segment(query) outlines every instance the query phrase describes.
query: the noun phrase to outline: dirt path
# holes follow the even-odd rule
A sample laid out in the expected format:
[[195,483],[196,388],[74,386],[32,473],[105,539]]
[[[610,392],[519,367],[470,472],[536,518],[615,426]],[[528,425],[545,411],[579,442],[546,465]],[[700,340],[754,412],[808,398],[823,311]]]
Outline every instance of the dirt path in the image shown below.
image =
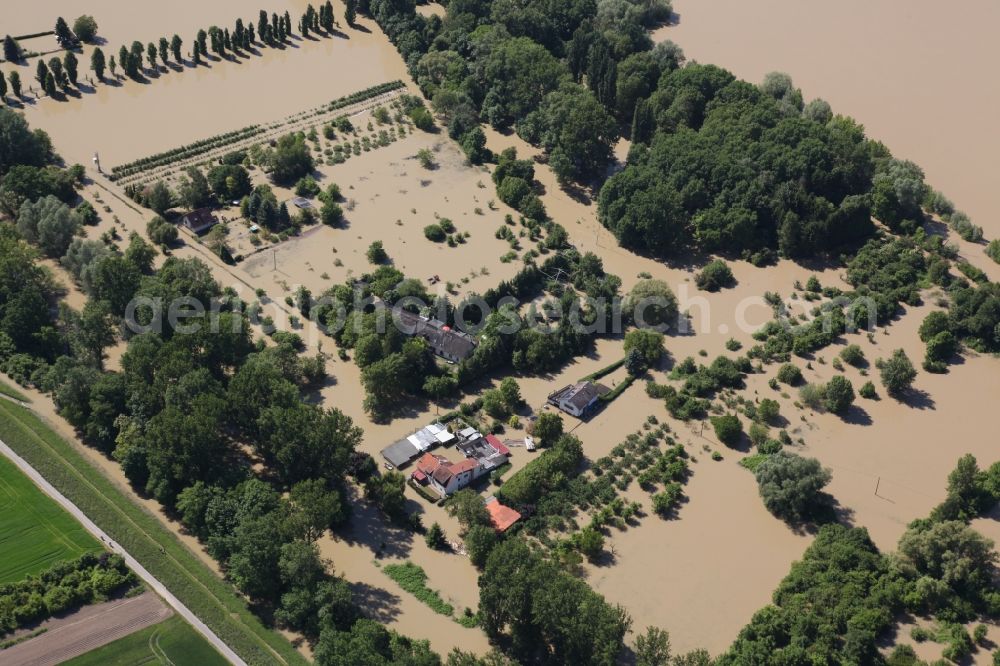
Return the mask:
[[132,570],[214,646],[222,654],[232,663],[241,666],[245,666],[245,662],[161,583],[132,556],[106,534],[77,507],[64,496],[33,468],[4,443],[0,440],[0,452],[13,462],[42,490],[51,497],[73,516],[90,532],[107,544],[110,550],[121,555]]
[[66,617],[50,620],[40,625],[47,630],[44,634],[2,651],[2,662],[10,666],[46,666],[58,664],[124,637],[136,631],[167,619],[173,613],[156,594],[148,592],[136,597],[121,599],[84,607]]

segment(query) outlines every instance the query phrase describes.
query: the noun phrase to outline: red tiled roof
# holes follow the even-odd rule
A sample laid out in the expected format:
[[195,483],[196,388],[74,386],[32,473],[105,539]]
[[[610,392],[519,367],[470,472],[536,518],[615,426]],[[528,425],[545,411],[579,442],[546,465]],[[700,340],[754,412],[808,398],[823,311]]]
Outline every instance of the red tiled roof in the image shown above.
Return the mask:
[[426,476],[423,472],[418,469],[414,471],[411,475],[413,479],[417,480],[419,482],[423,482],[426,480]]
[[521,514],[515,510],[502,504],[498,500],[493,500],[486,504],[491,520],[497,530],[502,532],[507,530],[521,518]]
[[487,434],[485,438],[488,444],[494,448],[498,453],[505,455],[510,455],[510,451],[498,438],[491,434]]
[[455,474],[474,470],[478,464],[476,460],[472,459],[466,459],[457,463],[452,463],[449,467],[452,473]]
[[417,463],[417,470],[429,475],[433,474],[442,464],[440,459],[436,456],[430,453],[424,453]]

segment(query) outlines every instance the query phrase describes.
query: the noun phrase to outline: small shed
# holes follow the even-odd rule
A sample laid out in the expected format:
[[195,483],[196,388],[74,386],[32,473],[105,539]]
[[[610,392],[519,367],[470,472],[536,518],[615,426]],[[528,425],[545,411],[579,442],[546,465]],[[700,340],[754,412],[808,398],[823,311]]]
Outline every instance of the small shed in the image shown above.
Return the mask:
[[418,455],[419,451],[416,446],[406,439],[403,439],[381,450],[382,457],[395,467],[398,468],[407,464]]

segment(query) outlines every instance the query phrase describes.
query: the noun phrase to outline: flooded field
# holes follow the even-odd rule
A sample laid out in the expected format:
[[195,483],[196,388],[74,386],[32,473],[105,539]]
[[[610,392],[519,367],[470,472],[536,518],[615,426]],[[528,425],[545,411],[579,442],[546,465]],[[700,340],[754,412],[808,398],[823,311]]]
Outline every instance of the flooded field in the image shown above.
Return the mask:
[[680,23],[658,30],[654,39],[671,39],[680,45],[689,59],[720,65],[755,83],[772,70],[789,72],[807,100],[819,96],[830,102],[835,112],[851,115],[866,127],[869,135],[884,142],[897,156],[915,161],[925,170],[929,184],[944,192],[992,237],[1000,236],[1000,194],[995,185],[998,173],[994,156],[1000,151],[1000,136],[992,127],[1000,113],[1000,88],[990,83],[993,64],[1000,60],[1000,42],[989,36],[990,27],[1000,21],[1000,5],[990,0],[968,0],[942,11],[942,5],[931,0],[851,0],[837,4],[779,0],[749,3],[737,0],[675,0],[672,4]]
[[[93,155],[97,151],[105,168],[250,125],[275,121],[373,85],[407,77],[404,63],[373,22],[360,18],[359,29],[343,28],[337,35],[302,38],[296,34],[284,49],[260,47],[255,53],[224,62],[214,58],[195,68],[192,64],[164,70],[142,82],[123,79],[89,85],[90,46],[80,55],[82,92],[63,101],[45,98],[28,100],[24,107],[29,123],[46,128],[65,161],[90,166]],[[103,2],[90,9],[108,43],[102,47],[109,58],[122,43],[157,41],[161,35],[156,26],[181,35],[187,53],[198,29],[214,24],[229,26],[240,16],[246,20],[257,14],[238,2],[211,3],[204,13],[196,3],[134,3],[124,12],[115,3]],[[18,18],[49,26],[59,7],[34,8],[45,16]],[[287,9],[298,18],[308,2],[288,2],[268,7],[280,13]],[[34,59],[18,67],[26,90],[33,80]],[[79,11],[62,2],[67,21]],[[139,6],[150,6],[140,21],[132,12],[140,12]],[[342,23],[343,6],[336,2],[335,14]],[[146,26],[147,34],[134,34],[133,30]],[[14,68],[4,62],[2,69]]]
[[[656,39],[673,39],[695,60],[719,64],[754,82],[771,70],[788,70],[808,98],[822,96],[838,111],[854,116],[898,155],[920,163],[932,184],[947,194],[992,236],[1000,235],[993,155],[1000,151],[1000,135],[987,129],[1000,110],[1000,94],[982,69],[1000,56],[998,43],[981,34],[1000,17],[995,4],[974,0],[945,15],[926,0],[822,6],[778,0],[749,5],[731,0],[675,0],[680,24],[659,30]],[[647,515],[634,527],[608,534],[612,563],[586,569],[589,584],[631,613],[637,631],[654,624],[670,631],[675,652],[704,646],[715,655],[725,649],[805,550],[812,537],[792,530],[763,509],[752,474],[737,464],[742,454],[718,444],[707,429],[670,419],[661,401],[650,399],[639,381],[589,421],[565,420],[591,460],[604,456],[652,415],[667,423],[695,459],[684,503],[673,521]],[[372,241],[381,239],[395,267],[426,284],[433,275],[455,286],[453,301],[512,276],[521,263],[498,260],[510,248],[493,234],[509,210],[497,201],[488,169],[470,167],[446,135],[417,133],[317,172],[321,186],[336,181],[344,195],[345,224],[338,228],[318,226],[230,267],[191,239],[174,254],[206,260],[222,285],[235,287],[246,296],[259,287],[268,293],[267,315],[286,310],[283,301],[300,283],[315,293],[371,269],[364,252]],[[274,121],[363,88],[406,76],[405,66],[376,25],[362,18],[363,30],[351,30],[241,59],[162,73],[148,83],[100,84],[77,99],[33,101],[25,107],[29,122],[48,131],[65,160],[87,164],[96,149],[106,167],[254,123]],[[781,396],[766,385],[776,368],[749,377],[744,396],[777,398],[799,453],[818,458],[834,472],[830,490],[848,523],[867,527],[882,550],[893,550],[908,521],[923,516],[944,497],[946,476],[961,455],[971,451],[985,467],[999,456],[981,421],[1000,394],[1000,360],[970,353],[946,375],[918,374],[914,400],[859,400],[847,419],[797,408],[797,390]],[[691,333],[668,335],[666,346],[675,362],[691,355],[705,364],[724,352],[730,338],[749,348],[752,332],[772,316],[762,297],[768,290],[789,298],[794,283],[816,275],[824,285],[844,286],[839,271],[784,262],[764,269],[733,261],[737,286],[712,295],[696,290],[693,274],[708,258],[668,264],[624,250],[597,220],[595,204],[562,191],[549,168],[536,169],[550,216],[565,227],[578,250],[598,254],[606,270],[621,277],[625,294],[645,275],[669,282],[692,321]],[[373,617],[444,652],[456,647],[481,653],[489,649],[483,634],[435,613],[393,582],[379,567],[411,559],[428,573],[428,584],[459,611],[478,604],[477,573],[465,556],[431,551],[420,538],[391,527],[359,497],[354,523],[345,534],[321,539],[323,554],[350,581],[361,606]],[[179,32],[188,46],[197,29],[255,13],[234,0],[210,4],[98,1],[89,6],[113,52],[122,43]],[[366,430],[362,450],[373,454],[455,406],[415,402],[390,423],[374,423],[365,415],[358,367],[333,355],[334,345],[307,322],[301,330],[310,354],[327,352],[330,380],[312,399],[342,410]],[[537,413],[548,394],[622,358],[622,340],[613,336],[550,376],[518,378],[524,398]],[[935,300],[930,296],[872,339],[849,335],[872,361],[902,346],[918,366],[924,351],[915,331]],[[100,180],[83,193],[103,212],[91,239],[115,228],[124,240],[153,215],[127,202],[117,187]],[[75,19],[76,4],[61,0],[19,10],[10,30],[21,33],[47,29],[59,13]],[[424,239],[423,227],[445,217],[470,238],[456,248]],[[422,509],[426,526],[436,520],[453,540],[459,525],[442,510],[407,490],[411,510]],[[807,381],[829,380],[838,346],[821,351],[805,371]],[[516,136],[487,131],[490,149],[516,146],[522,158],[539,154]],[[963,254],[997,279],[1000,269],[985,259],[980,246],[958,243]],[[66,437],[74,435],[43,396],[31,396]],[[90,450],[90,457],[121,484],[124,479],[118,466]],[[847,368],[846,375],[856,388],[878,371]],[[414,157],[423,147],[433,151],[437,168],[425,170]],[[267,9],[300,15],[307,2],[287,1]],[[516,448],[511,461],[515,473],[536,455]],[[993,537],[1000,536],[995,519],[983,519],[976,526]],[[80,308],[84,294],[68,284],[66,302]],[[621,369],[602,380],[611,386],[625,378]],[[117,366],[120,345],[109,352],[108,367]],[[291,198],[291,190],[275,187],[279,201]],[[49,264],[64,284],[70,279],[57,265]],[[428,5],[420,13],[442,13],[439,5]],[[650,509],[647,494],[630,495]],[[193,538],[184,541],[207,559]],[[662,368],[650,377],[666,381]]]

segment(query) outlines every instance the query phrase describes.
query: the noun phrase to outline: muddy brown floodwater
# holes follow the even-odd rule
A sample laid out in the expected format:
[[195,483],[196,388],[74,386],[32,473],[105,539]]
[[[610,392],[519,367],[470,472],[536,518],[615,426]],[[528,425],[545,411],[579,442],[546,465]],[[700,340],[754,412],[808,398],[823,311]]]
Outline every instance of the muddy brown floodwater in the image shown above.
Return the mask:
[[820,96],[830,102],[835,112],[853,116],[866,127],[869,135],[886,143],[896,156],[916,161],[926,172],[929,184],[944,192],[992,237],[1000,236],[1000,190],[996,188],[1000,134],[993,127],[1000,114],[1000,86],[995,85],[994,66],[1000,59],[1000,43],[991,32],[1000,20],[1000,5],[992,0],[969,0],[946,7],[932,0],[850,0],[835,3],[771,0],[749,3],[738,0],[673,0],[679,23],[656,31],[655,40],[670,39],[680,45],[689,59],[721,66],[752,82],[759,82],[768,71],[786,71],[809,99]]
[[[1000,236],[993,156],[1000,151],[1000,133],[986,131],[1000,109],[1000,89],[990,84],[1000,45],[987,31],[1000,19],[1000,8],[987,0],[970,0],[944,12],[927,0],[822,4],[772,0],[749,4],[733,0],[674,0],[680,23],[657,31],[656,39],[674,39],[691,59],[719,64],[754,82],[771,70],[789,71],[808,98],[823,96],[838,112],[852,115],[899,156],[919,162],[931,182],[984,227],[988,236]],[[637,526],[609,535],[613,564],[587,568],[588,581],[603,595],[629,609],[637,632],[652,624],[671,630],[674,649],[724,651],[811,541],[765,512],[751,474],[737,465],[742,453],[726,449],[705,432],[668,418],[662,402],[650,399],[639,382],[589,422],[567,421],[591,460],[602,457],[652,415],[667,423],[697,459],[676,520],[645,516]],[[177,256],[205,259],[222,285],[268,290],[267,314],[277,311],[296,283],[316,292],[370,268],[362,253],[373,239],[383,240],[397,266],[422,281],[435,274],[456,284],[459,294],[482,290],[511,275],[518,263],[500,264],[506,245],[492,236],[508,209],[488,206],[494,192],[487,172],[467,168],[444,135],[408,134],[405,139],[319,171],[356,202],[341,229],[320,228],[277,248],[277,255],[252,257],[236,267],[225,267],[194,242],[174,250]],[[406,76],[404,63],[375,24],[362,18],[363,30],[344,30],[345,36],[302,42],[282,51],[265,50],[249,59],[164,74],[153,83],[103,87],[66,102],[43,100],[27,105],[28,121],[48,131],[66,161],[88,164],[95,149],[109,166],[253,123],[274,121],[366,87]],[[847,420],[798,409],[795,389],[782,396],[766,385],[776,368],[749,377],[744,396],[777,398],[800,453],[817,457],[834,472],[830,489],[849,523],[867,527],[880,548],[890,552],[907,524],[944,498],[946,475],[960,455],[972,451],[986,467],[999,456],[982,423],[1000,393],[1000,360],[969,354],[946,375],[919,374],[913,401],[859,401]],[[693,270],[628,253],[597,220],[595,206],[564,193],[547,167],[537,168],[547,209],[579,250],[597,253],[627,291],[645,274],[668,281],[693,317],[694,334],[668,336],[667,349],[678,360],[691,355],[707,363],[734,337],[745,349],[754,343],[750,333],[771,316],[761,297],[768,290],[790,299],[793,284],[816,272],[823,284],[843,287],[839,269],[816,271],[785,261],[764,269],[733,261],[738,286],[712,295],[694,289]],[[411,558],[428,572],[428,583],[459,610],[477,605],[476,571],[465,556],[430,551],[421,540],[389,527],[365,502],[359,501],[352,531],[320,541],[323,552],[351,583],[365,612],[443,651],[456,646],[483,653],[486,637],[433,612],[390,580],[377,565]],[[112,52],[122,43],[180,33],[188,48],[196,29],[255,14],[236,0],[213,3],[93,0],[89,5]],[[344,411],[366,429],[362,450],[373,453],[433,419],[438,407],[417,401],[391,423],[372,423],[363,410],[359,368],[330,355],[330,380],[313,399]],[[520,378],[523,395],[536,410],[550,391],[622,358],[622,340],[613,337],[551,376]],[[932,294],[872,340],[850,335],[872,361],[902,346],[918,365],[924,351],[915,330],[937,299]],[[115,227],[124,241],[130,231],[142,232],[150,213],[127,204],[117,187],[100,180],[83,193],[102,214],[91,239]],[[67,0],[21,6],[9,28],[17,34],[48,29],[59,13],[71,21],[81,10]],[[436,215],[450,218],[470,239],[455,249],[431,243],[421,233]],[[455,538],[456,522],[408,490],[408,501]],[[830,379],[836,346],[817,354],[805,376],[812,382]],[[961,254],[999,280],[1000,268],[984,257],[981,246],[959,242]],[[66,437],[75,435],[44,397],[29,391],[38,410]],[[539,153],[518,138],[486,130],[492,150],[514,145],[524,157]],[[438,169],[425,172],[412,160],[418,148],[437,149]],[[307,353],[333,348],[306,322]],[[89,450],[89,458],[124,486],[119,466]],[[268,9],[300,15],[307,2],[286,0]],[[997,520],[987,517],[975,525],[994,538],[1000,536]],[[512,459],[514,472],[536,456],[518,448]],[[182,531],[148,500],[139,500],[177,533]],[[854,368],[845,371],[856,388],[866,379]],[[82,305],[79,290],[68,286],[67,302]],[[108,367],[117,367],[121,346],[109,352]],[[208,557],[190,536],[182,538],[200,557]],[[649,511],[648,497],[629,490]],[[711,461],[710,450],[720,450],[723,460]],[[49,262],[62,283],[69,277]],[[622,381],[621,370],[605,380]],[[33,74],[21,65],[23,81]],[[435,4],[420,13],[439,13]]]
[[[285,49],[259,48],[257,54],[226,61],[214,59],[196,68],[190,65],[157,73],[144,83],[121,79],[116,83],[89,84],[90,46],[79,57],[83,87],[80,97],[65,100],[32,99],[24,106],[29,122],[47,129],[64,160],[90,165],[94,152],[99,152],[105,170],[122,163],[255,124],[273,122],[376,84],[406,78],[406,66],[373,21],[359,18],[360,30],[345,27],[334,37],[313,37],[304,40],[296,34]],[[214,24],[230,28],[237,18],[256,20],[256,10],[234,0],[206,5],[188,0],[175,3],[141,3],[148,11],[137,17],[132,3],[126,11],[113,2],[100,2],[89,8],[108,43],[102,47],[109,58],[120,46],[138,40],[145,44],[178,33],[184,41],[184,54],[188,54],[197,30]],[[80,10],[66,1],[29,7],[18,18],[30,32],[48,29],[60,10],[70,23]],[[296,22],[307,2],[285,2],[269,7],[270,11],[289,11]],[[34,81],[34,59],[17,67],[26,90]],[[335,2],[335,15],[342,24],[343,6]],[[4,62],[0,69],[15,69]]]

